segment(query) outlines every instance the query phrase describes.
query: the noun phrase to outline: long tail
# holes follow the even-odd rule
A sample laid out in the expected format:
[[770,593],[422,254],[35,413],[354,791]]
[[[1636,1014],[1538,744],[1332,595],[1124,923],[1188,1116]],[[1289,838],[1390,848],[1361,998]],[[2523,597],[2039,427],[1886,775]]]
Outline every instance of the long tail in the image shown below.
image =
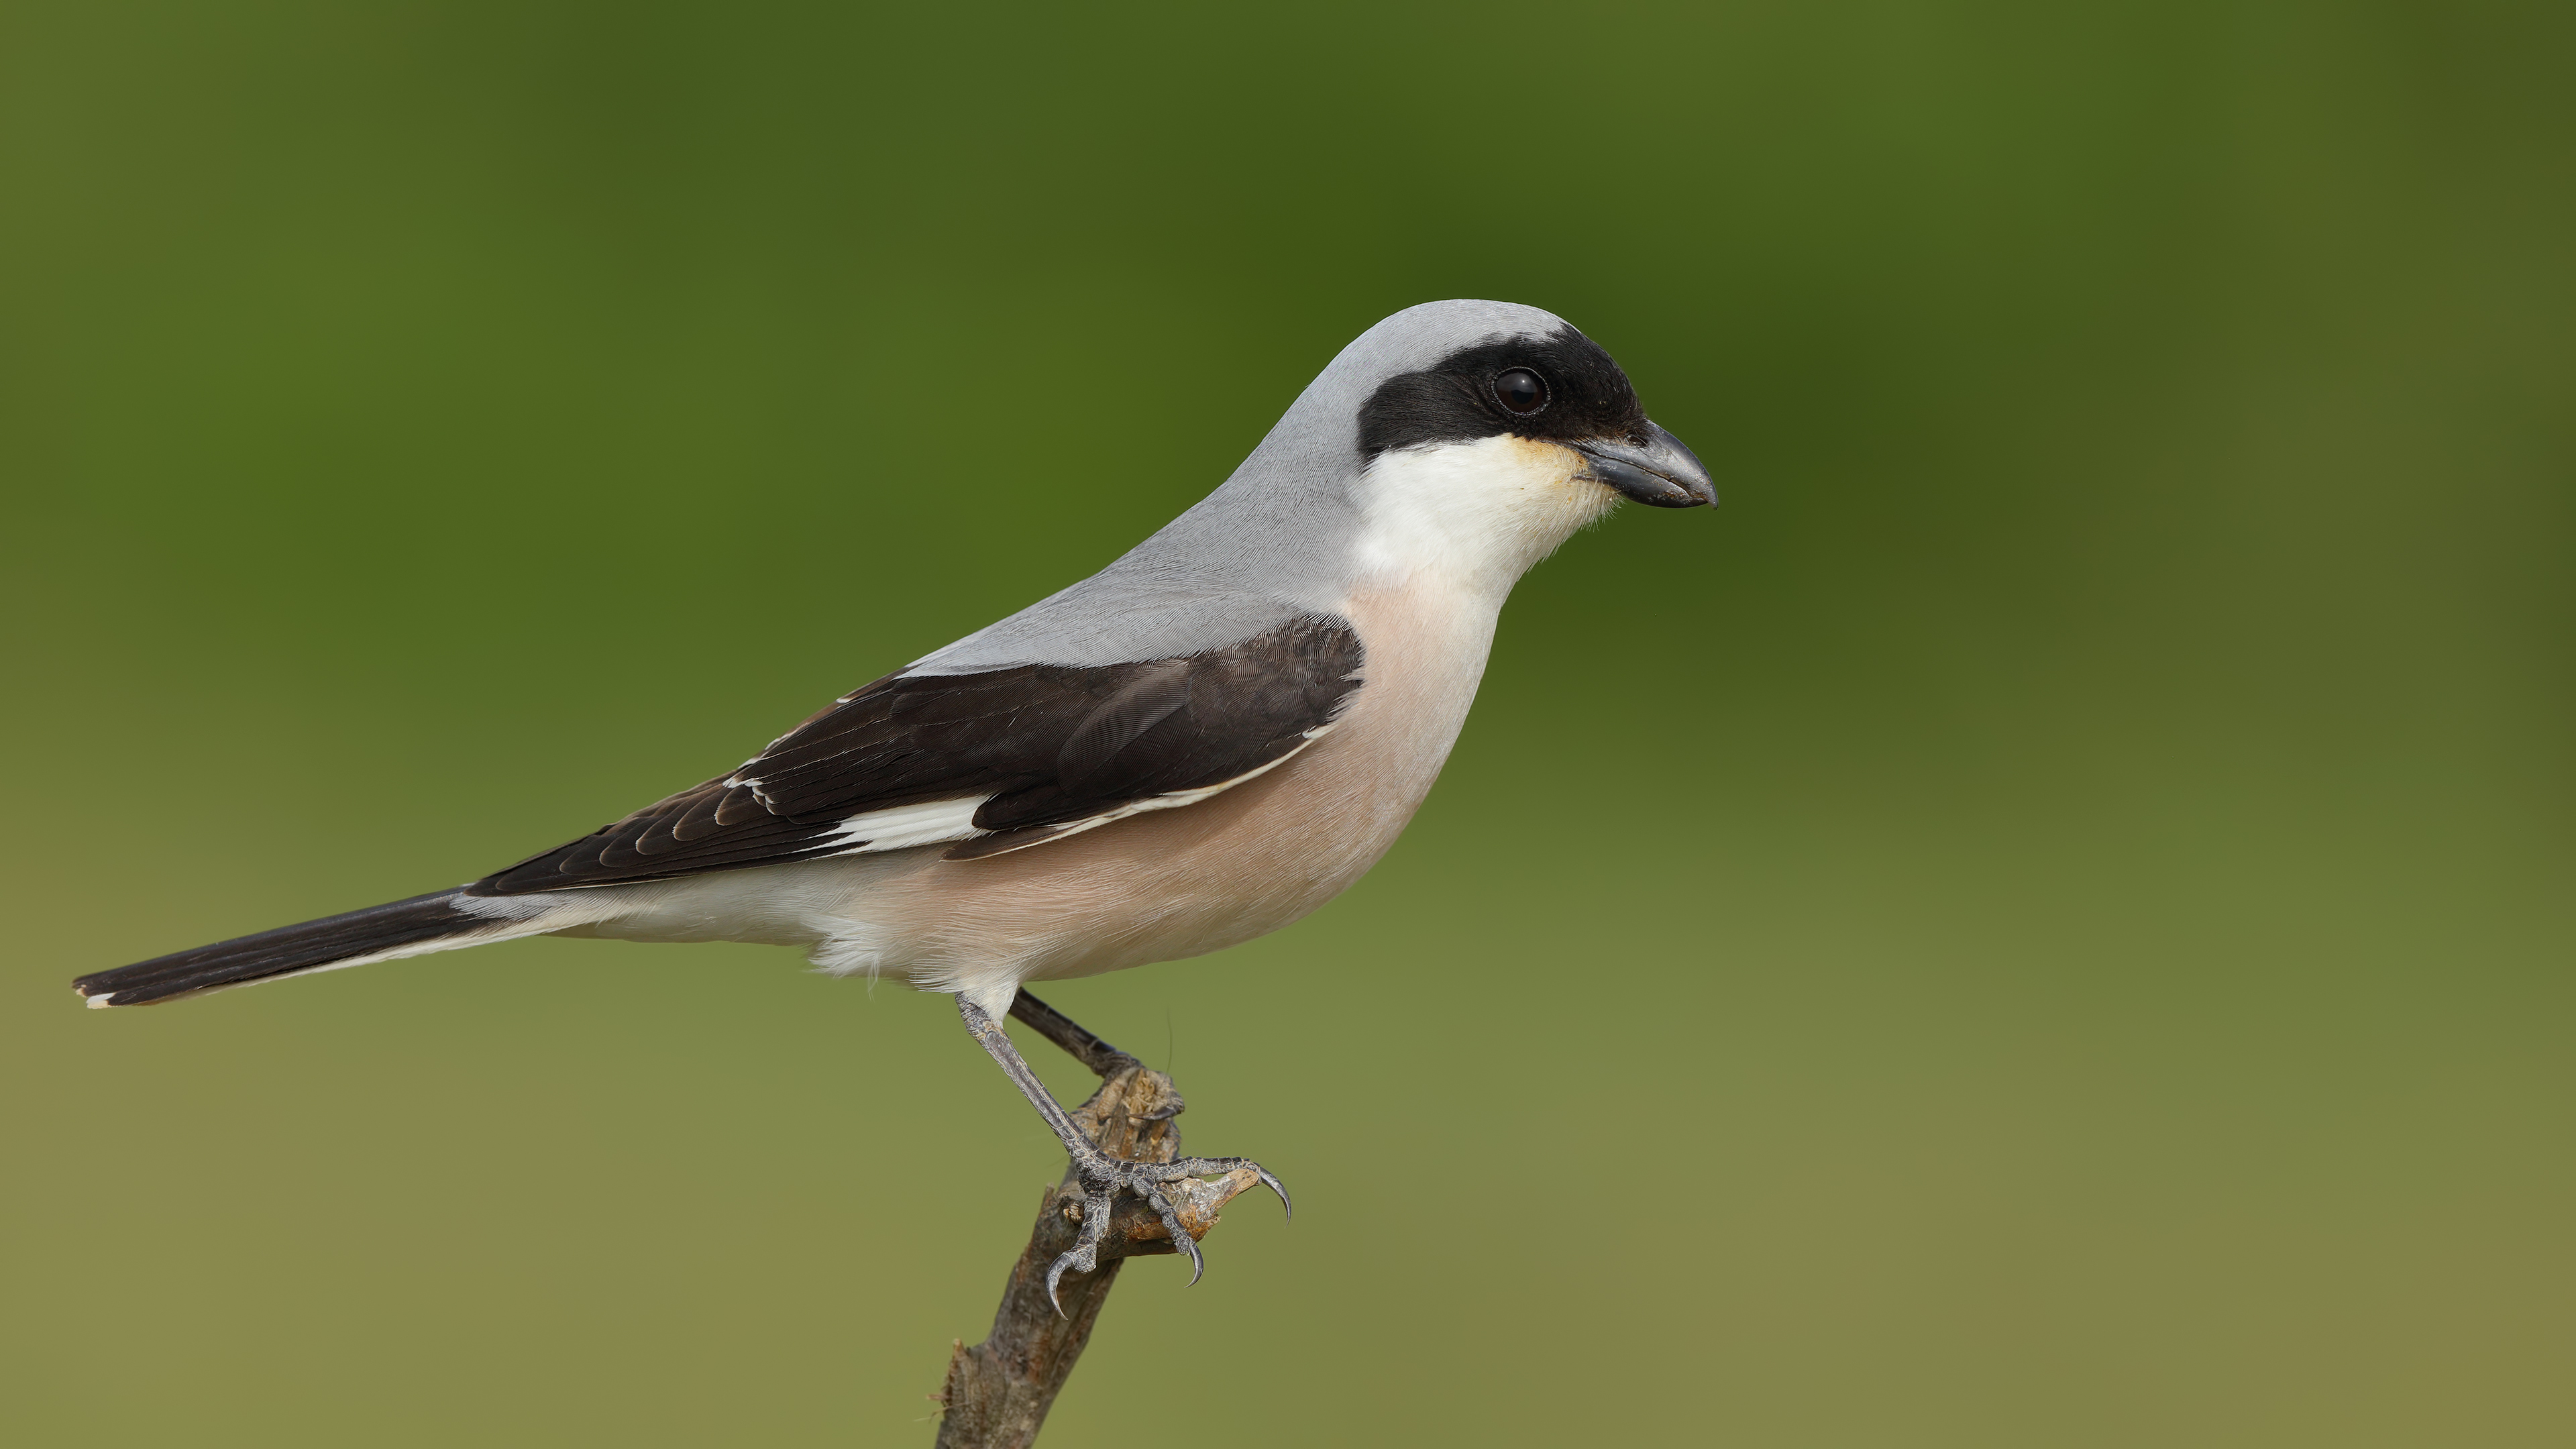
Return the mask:
[[[77,978],[73,985],[91,1007],[130,1006],[170,1000],[210,991],[538,933],[559,925],[544,908],[493,913],[493,898],[468,896],[464,890],[447,890],[275,929]],[[471,899],[482,911],[463,904]]]

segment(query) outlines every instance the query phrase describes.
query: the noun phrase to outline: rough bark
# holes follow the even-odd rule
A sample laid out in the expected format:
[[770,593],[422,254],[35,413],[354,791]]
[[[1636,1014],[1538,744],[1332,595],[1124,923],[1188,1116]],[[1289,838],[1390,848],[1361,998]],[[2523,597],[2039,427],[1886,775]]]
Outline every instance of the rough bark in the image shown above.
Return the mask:
[[[1130,1192],[1117,1195],[1094,1273],[1069,1273],[1059,1282],[1062,1316],[1048,1300],[1044,1280],[1051,1263],[1074,1245],[1084,1208],[1079,1188],[1069,1170],[1064,1180],[1043,1194],[1030,1240],[1011,1270],[989,1337],[974,1346],[957,1345],[948,1367],[936,1444],[943,1449],[1020,1449],[1033,1441],[1092,1333],[1125,1259],[1177,1252],[1157,1212]],[[1044,1007],[1013,1012],[1105,1076],[1101,1088],[1072,1114],[1081,1129],[1110,1155],[1132,1161],[1170,1162],[1180,1154],[1176,1118],[1185,1106],[1168,1075],[1150,1070]],[[1220,1178],[1182,1181],[1167,1188],[1185,1232],[1200,1240],[1215,1224],[1222,1204],[1260,1181],[1251,1169],[1238,1169]]]

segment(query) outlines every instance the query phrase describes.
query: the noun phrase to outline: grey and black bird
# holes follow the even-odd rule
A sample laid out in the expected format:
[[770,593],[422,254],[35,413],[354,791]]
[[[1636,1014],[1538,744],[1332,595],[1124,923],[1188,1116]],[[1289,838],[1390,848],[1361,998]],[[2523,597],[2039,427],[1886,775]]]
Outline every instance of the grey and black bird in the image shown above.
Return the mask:
[[1505,596],[1529,568],[1624,498],[1664,509],[1715,503],[1710,476],[1689,450],[1649,419],[1623,371],[1602,348],[1548,311],[1486,300],[1410,307],[1371,328],[1334,358],[1220,488],[1093,576],[836,700],[733,770],[472,883],[81,977],[74,984],[92,1007],[120,1007],[537,934],[789,945],[832,974],[894,977],[954,996],[966,1024],[1063,1141],[1090,1202],[1083,1239],[1050,1273],[1090,1269],[1113,1193],[1130,1188],[1172,1219],[1163,1183],[1255,1165],[1239,1159],[1188,1159],[1158,1166],[1109,1159],[1085,1139],[1006,1038],[1005,1013],[1076,1031],[1021,990],[1025,984],[1201,955],[1285,927],[1349,887],[1387,851],[1432,787],[1473,701]]

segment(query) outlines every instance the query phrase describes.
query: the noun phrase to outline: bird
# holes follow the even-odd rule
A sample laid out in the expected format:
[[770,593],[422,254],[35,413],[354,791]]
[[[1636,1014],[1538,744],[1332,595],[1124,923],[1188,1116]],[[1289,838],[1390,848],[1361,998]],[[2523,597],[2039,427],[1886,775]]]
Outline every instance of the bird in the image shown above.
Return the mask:
[[1181,1180],[1252,1168],[1293,1213],[1280,1179],[1248,1158],[1124,1162],[1095,1147],[1041,1083],[999,1023],[1015,1015],[1074,1053],[1110,1049],[1022,988],[1215,951],[1288,926],[1353,884],[1387,852],[1430,791],[1469,713],[1508,592],[1531,567],[1625,500],[1675,510],[1716,503],[1714,482],[1693,451],[1649,418],[1624,372],[1603,348],[1552,312],[1519,303],[1452,299],[1411,306],[1375,324],[1333,357],[1221,486],[1101,571],[839,698],[730,771],[471,883],[80,976],[73,985],[90,1007],[126,1007],[533,935],[765,943],[802,948],[819,970],[950,993],[967,1028],[1061,1140],[1086,1203],[1077,1244],[1051,1263],[1046,1284],[1094,1269],[1115,1193],[1128,1190],[1152,1206],[1198,1276],[1205,1266],[1165,1189]]

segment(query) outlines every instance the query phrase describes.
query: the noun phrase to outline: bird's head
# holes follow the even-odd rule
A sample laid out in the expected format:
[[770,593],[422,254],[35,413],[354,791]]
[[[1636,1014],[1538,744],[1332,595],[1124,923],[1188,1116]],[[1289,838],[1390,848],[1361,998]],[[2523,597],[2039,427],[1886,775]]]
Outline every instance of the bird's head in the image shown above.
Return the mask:
[[1714,482],[1691,450],[1649,418],[1623,370],[1600,346],[1551,313],[1515,304],[1460,301],[1423,304],[1390,317],[1352,344],[1318,384],[1340,375],[1344,408],[1356,404],[1359,503],[1372,520],[1362,544],[1399,572],[1427,562],[1490,577],[1505,586],[1572,533],[1625,498],[1663,509],[1715,504]]
[[[1570,325],[1536,309],[1512,308],[1535,316],[1521,329],[1456,345],[1428,366],[1394,373],[1378,383],[1360,410],[1359,444],[1363,459],[1372,463],[1391,451],[1437,449],[1503,438],[1564,449],[1575,456],[1567,461],[1585,480],[1649,506],[1680,508],[1716,503],[1713,481],[1691,450],[1649,418],[1624,372],[1605,350]],[[1499,304],[1433,304],[1403,312],[1382,327],[1417,321],[1437,326],[1447,308]]]

